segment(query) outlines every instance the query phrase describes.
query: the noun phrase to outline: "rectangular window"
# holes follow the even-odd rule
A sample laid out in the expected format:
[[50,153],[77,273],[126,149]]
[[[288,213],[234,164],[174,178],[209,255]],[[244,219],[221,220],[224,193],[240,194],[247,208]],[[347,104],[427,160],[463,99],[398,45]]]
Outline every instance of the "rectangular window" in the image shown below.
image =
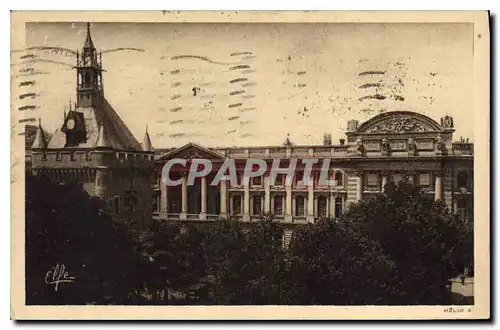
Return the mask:
[[423,186],[429,186],[430,184],[430,174],[428,173],[420,173],[418,177],[418,185]]
[[283,186],[285,181],[285,174],[277,174],[275,182],[275,184],[273,185],[278,186]]
[[366,183],[368,187],[378,187],[379,182],[379,178],[377,173],[368,173],[367,176]]
[[282,215],[283,213],[283,196],[275,196],[274,201],[274,208],[273,213],[276,215]]
[[70,157],[71,157],[71,161],[75,161],[76,159],[76,153],[75,152],[71,152]]
[[252,180],[252,185],[255,186],[262,186],[262,176],[257,176],[259,177],[253,177]]
[[124,194],[124,207],[127,207],[133,210],[134,210],[138,203],[137,193],[134,191],[126,191]]
[[87,151],[86,154],[86,159],[87,161],[91,161],[92,159],[92,153],[89,151]]
[[261,196],[253,196],[252,201],[253,205],[252,206],[253,210],[252,210],[254,215],[259,215],[262,213],[262,209]]
[[318,216],[322,217],[326,217],[327,215],[327,203],[328,199],[324,196],[320,196],[319,198],[318,196]]
[[56,155],[56,161],[61,161],[62,160],[62,156],[61,152],[57,152]]
[[305,214],[305,198],[301,196],[297,196],[295,200],[295,215],[298,216],[304,216]]
[[233,214],[237,215],[242,214],[241,200],[241,196],[237,195],[233,196]]

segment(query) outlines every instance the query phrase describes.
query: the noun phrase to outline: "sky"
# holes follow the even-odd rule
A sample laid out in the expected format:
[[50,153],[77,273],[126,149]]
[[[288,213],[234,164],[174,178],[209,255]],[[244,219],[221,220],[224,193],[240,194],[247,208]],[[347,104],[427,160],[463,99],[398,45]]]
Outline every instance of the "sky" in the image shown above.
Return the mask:
[[[439,122],[440,117],[447,115],[454,117],[455,137],[473,137],[473,30],[471,24],[403,23],[376,24],[336,23],[277,23],[92,23],[91,32],[95,47],[103,51],[104,89],[106,97],[140,142],[147,126],[154,148],[177,147],[189,142],[197,142],[207,147],[281,145],[288,135],[293,143],[301,145],[322,143],[324,133],[331,134],[334,142],[344,137],[348,119],[356,119],[362,122],[382,112],[402,110],[415,111],[429,116]],[[13,100],[17,106],[36,105],[33,110],[23,110],[27,119],[41,117],[44,128],[51,133],[61,125],[64,112],[75,99],[76,73],[72,68],[76,60],[73,53],[83,45],[86,32],[85,23],[29,23],[26,27],[26,46],[36,48],[13,53],[11,71],[16,85],[26,80],[35,82],[23,87],[23,93],[35,93],[30,96]],[[385,99],[369,99],[369,95],[382,95]],[[377,74],[362,74],[367,71],[381,71]]]

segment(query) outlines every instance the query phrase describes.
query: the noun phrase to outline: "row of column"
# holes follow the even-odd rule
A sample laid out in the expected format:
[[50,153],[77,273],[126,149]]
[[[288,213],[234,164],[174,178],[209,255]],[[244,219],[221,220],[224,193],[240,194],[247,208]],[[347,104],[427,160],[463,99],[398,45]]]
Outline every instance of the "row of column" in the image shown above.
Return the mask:
[[[434,175],[435,181],[434,189],[435,197],[436,202],[442,198],[442,174],[443,173],[439,172]],[[356,201],[361,201],[363,194],[363,177],[362,172],[355,173],[356,191]],[[382,190],[383,192],[388,181],[388,174],[383,172],[382,177]],[[408,181],[413,184],[413,176],[408,176]]]
[[[181,194],[181,219],[187,217],[188,200],[187,175],[185,174],[182,179]],[[313,183],[311,180],[308,184],[307,213],[307,218],[312,221],[314,218],[314,208],[315,204]],[[205,219],[207,211],[207,184],[206,177],[201,177],[201,208],[200,219]],[[228,212],[227,207],[227,182],[220,182],[220,216],[226,216]],[[264,213],[271,213],[271,207],[270,179],[267,175],[264,179],[264,188],[265,192],[264,199]],[[243,208],[243,214],[244,220],[250,216],[250,189],[249,185],[244,185]],[[292,189],[291,185],[287,185],[286,188],[285,213],[285,217],[291,217],[293,213],[292,210]],[[166,185],[161,181],[161,191],[160,210],[166,212],[167,210],[167,206],[168,190]],[[334,197],[330,203],[330,207],[333,211],[335,201]]]

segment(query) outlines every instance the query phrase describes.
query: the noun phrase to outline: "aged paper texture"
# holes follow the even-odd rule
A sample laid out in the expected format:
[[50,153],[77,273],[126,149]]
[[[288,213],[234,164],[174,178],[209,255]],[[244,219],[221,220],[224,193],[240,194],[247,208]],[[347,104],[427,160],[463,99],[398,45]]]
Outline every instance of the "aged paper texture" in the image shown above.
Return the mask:
[[489,18],[487,12],[314,12],[42,11],[12,13],[11,72],[12,209],[11,318],[16,319],[483,319],[490,317],[489,173],[490,153]]

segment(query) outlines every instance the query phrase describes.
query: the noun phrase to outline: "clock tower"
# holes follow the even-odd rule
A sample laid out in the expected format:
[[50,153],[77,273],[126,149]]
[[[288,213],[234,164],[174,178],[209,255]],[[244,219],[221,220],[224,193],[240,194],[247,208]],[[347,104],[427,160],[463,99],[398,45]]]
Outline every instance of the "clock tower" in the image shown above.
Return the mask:
[[87,33],[85,42],[81,53],[77,52],[77,62],[76,66],[77,74],[77,103],[78,107],[91,107],[96,106],[103,100],[102,67],[102,52],[98,53],[94,46],[90,32],[90,24],[87,22]]

